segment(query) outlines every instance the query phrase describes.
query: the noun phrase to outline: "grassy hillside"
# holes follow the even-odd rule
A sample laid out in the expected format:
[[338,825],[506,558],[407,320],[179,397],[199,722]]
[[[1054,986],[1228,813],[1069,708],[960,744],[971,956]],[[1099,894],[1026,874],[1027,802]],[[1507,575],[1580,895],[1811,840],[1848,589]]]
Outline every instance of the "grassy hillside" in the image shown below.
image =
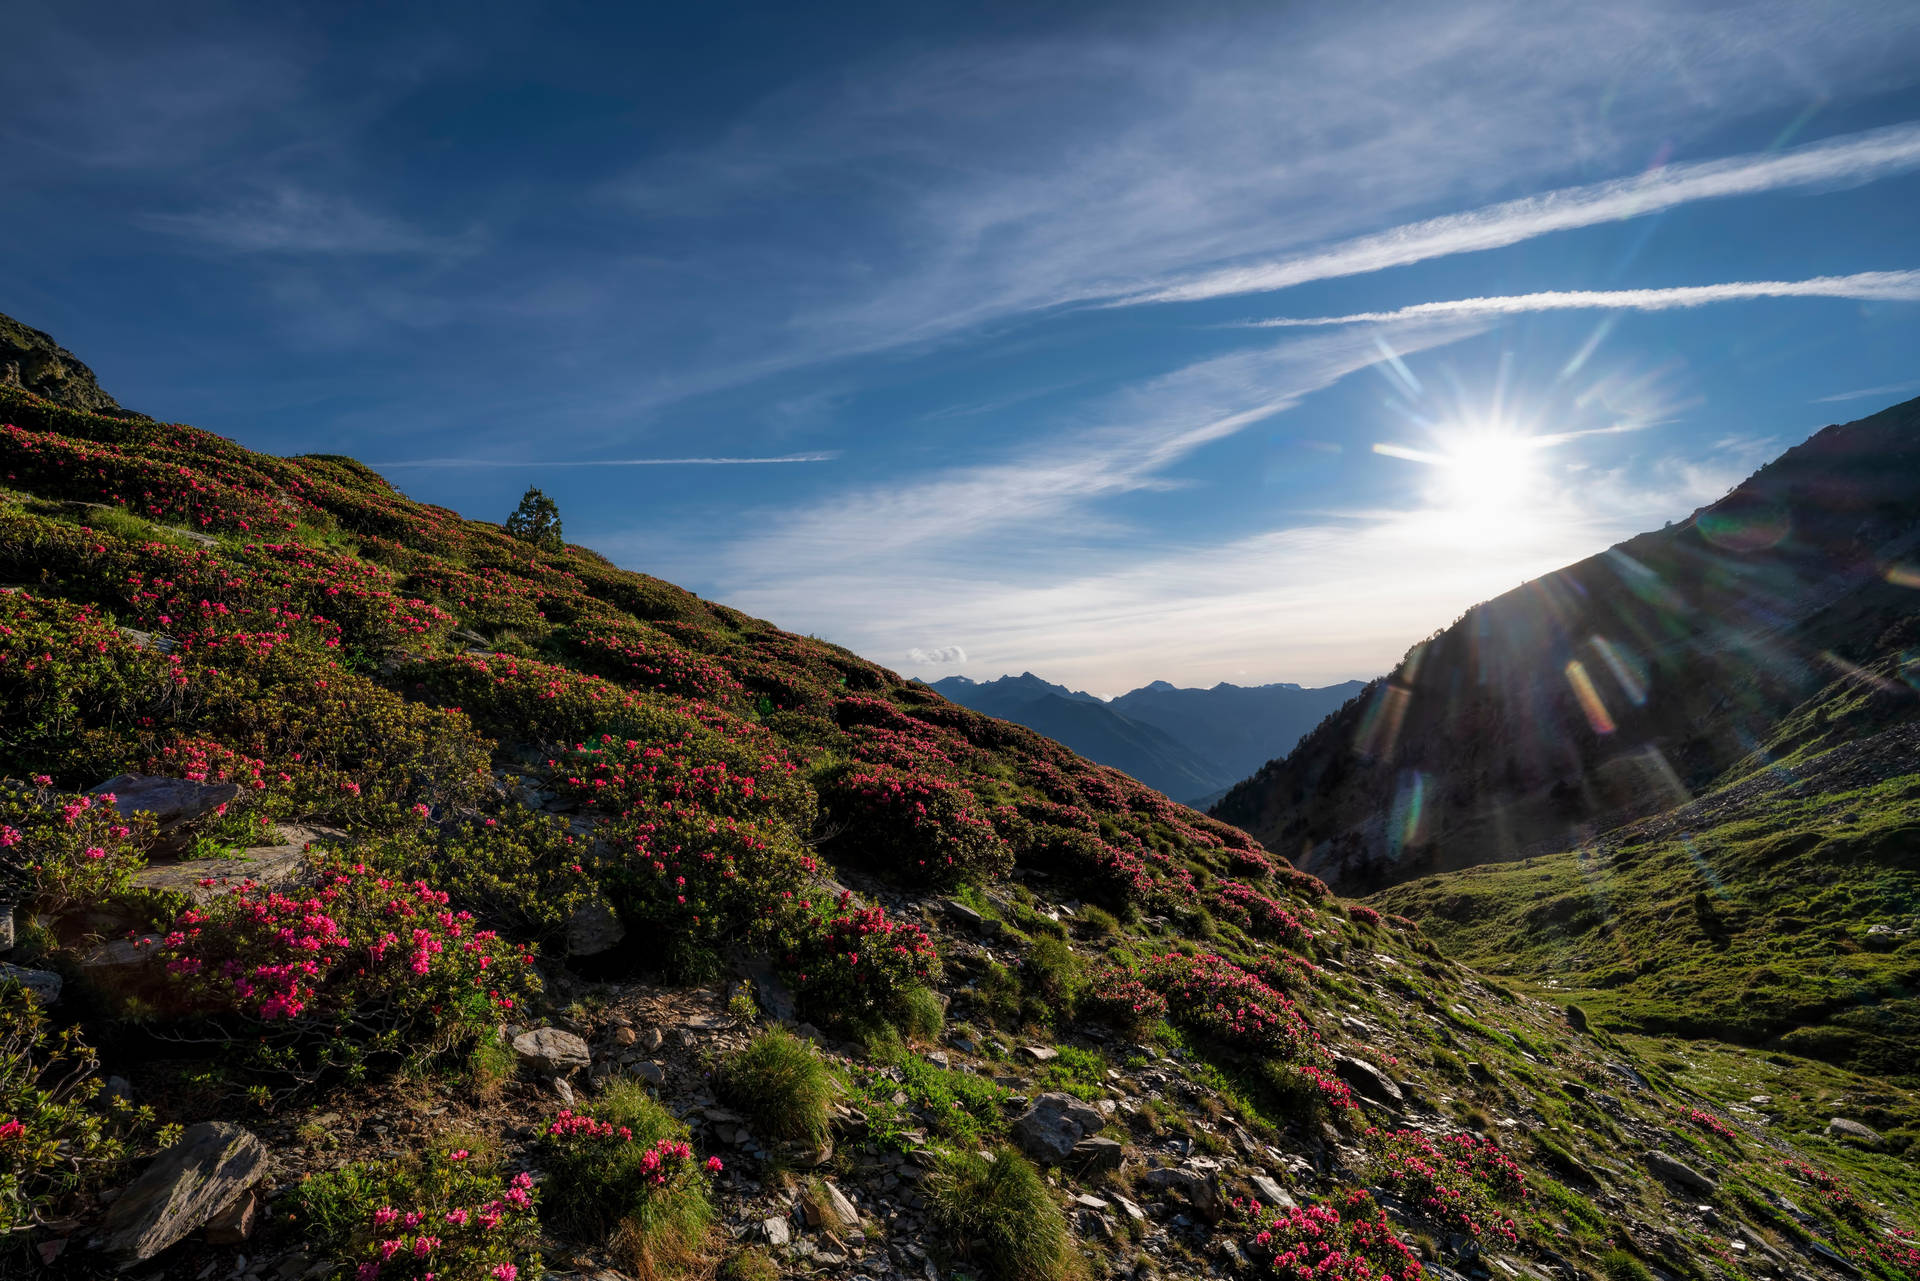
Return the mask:
[[1914,643],[1920,612],[1912,562],[1920,545],[1920,400],[1850,424],[1824,429],[1685,522],[1642,536],[1487,602],[1410,651],[1401,665],[1215,806],[1213,812],[1345,889],[1377,887],[1424,874],[1569,847],[1586,834],[1683,802],[1772,735],[1780,719],[1842,673]]
[[[518,1281],[546,1271],[641,1278],[925,1276],[1054,1281],[1101,1276],[1411,1277],[1497,1270],[1501,1276],[1718,1278],[1750,1258],[1772,1271],[1913,1281],[1902,1237],[1920,1221],[1912,1179],[1920,1106],[1909,1089],[1802,1062],[1620,1039],[1459,967],[1412,924],[1342,900],[1247,837],[1019,727],[965,710],[837,647],[794,635],[572,547],[540,547],[405,497],[351,459],[265,457],[189,427],[95,416],[0,388],[0,874],[14,929],[0,991],[0,1270],[73,1277]],[[1822,1106],[1877,1127],[1871,1143],[1809,1130]],[[1759,1081],[1788,1085],[1792,1107],[1751,1105]]]
[[1869,1071],[1920,1077],[1920,734],[1919,657],[1897,656],[1836,683],[1783,720],[1775,735],[1698,800],[1561,853],[1417,880],[1383,891],[1372,900],[1384,909],[1416,916],[1449,952],[1490,971],[1556,989],[1609,1025],[1784,1048]]

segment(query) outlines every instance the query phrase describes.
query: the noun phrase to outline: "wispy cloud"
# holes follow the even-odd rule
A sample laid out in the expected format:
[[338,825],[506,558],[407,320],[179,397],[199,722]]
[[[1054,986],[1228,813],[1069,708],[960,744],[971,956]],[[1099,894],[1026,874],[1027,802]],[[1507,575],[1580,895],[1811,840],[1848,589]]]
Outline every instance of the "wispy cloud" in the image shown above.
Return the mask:
[[314,192],[289,183],[261,190],[250,198],[191,213],[155,213],[139,215],[138,221],[160,231],[200,241],[228,251],[244,253],[375,255],[469,252],[478,246],[480,233],[472,230],[450,238],[428,234],[392,217],[374,213],[343,196]]
[[1836,403],[1879,396],[1896,395],[1920,389],[1920,380],[1903,382],[1858,389],[1815,398],[1811,403]]
[[1759,298],[1816,297],[1880,301],[1920,301],[1920,270],[1859,273],[1794,281],[1761,281],[1650,289],[1594,291],[1549,291],[1520,295],[1481,297],[1416,304],[1394,310],[1319,317],[1276,318],[1250,322],[1250,327],[1261,328],[1334,326],[1364,323],[1394,323],[1452,316],[1479,317],[1557,310],[1671,310]]
[[716,456],[609,458],[557,460],[522,460],[450,457],[374,462],[367,464],[376,468],[489,468],[512,469],[553,468],[742,465],[797,464],[833,461],[840,456],[839,450],[759,457],[738,457]]
[[1282,289],[1310,282],[1351,276],[1453,255],[1508,246],[1546,234],[1651,214],[1689,203],[1797,188],[1826,188],[1863,183],[1920,169],[1920,124],[1909,123],[1828,140],[1777,154],[1758,154],[1668,166],[1632,177],[1556,190],[1471,211],[1408,224],[1299,255],[1218,270],[1122,295],[1114,305],[1192,301]]

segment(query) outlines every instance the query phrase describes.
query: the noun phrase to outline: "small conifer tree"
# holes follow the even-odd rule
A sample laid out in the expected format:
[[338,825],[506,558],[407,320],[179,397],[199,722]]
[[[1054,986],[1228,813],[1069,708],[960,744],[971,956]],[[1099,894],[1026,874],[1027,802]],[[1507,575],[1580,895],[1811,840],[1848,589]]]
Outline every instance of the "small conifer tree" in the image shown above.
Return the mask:
[[505,523],[506,532],[516,538],[548,550],[560,550],[564,545],[561,520],[557,503],[536,487],[530,486],[514,512]]

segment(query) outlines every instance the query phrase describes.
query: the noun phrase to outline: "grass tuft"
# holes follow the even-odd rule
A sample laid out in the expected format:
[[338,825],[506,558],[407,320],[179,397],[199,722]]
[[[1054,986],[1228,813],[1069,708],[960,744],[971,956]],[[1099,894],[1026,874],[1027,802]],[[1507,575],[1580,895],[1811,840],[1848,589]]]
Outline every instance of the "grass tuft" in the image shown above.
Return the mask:
[[958,1251],[972,1253],[994,1281],[1072,1281],[1085,1275],[1085,1265],[1073,1246],[1063,1211],[1053,1200],[1036,1166],[1017,1151],[1003,1147],[989,1160],[972,1151],[947,1155],[928,1182],[933,1221]]
[[809,1043],[783,1028],[768,1028],[725,1064],[719,1080],[723,1097],[749,1117],[756,1132],[766,1138],[822,1144],[828,1136],[828,1115],[835,1093],[834,1083],[819,1055]]

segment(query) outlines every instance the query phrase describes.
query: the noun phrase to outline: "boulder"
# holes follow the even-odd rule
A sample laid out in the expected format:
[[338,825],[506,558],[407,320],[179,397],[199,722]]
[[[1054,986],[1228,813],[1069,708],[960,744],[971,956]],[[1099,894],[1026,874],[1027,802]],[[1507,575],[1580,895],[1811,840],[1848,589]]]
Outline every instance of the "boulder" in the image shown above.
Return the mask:
[[143,1173],[113,1201],[104,1219],[98,1244],[112,1258],[124,1264],[146,1261],[218,1218],[226,1218],[226,1212],[261,1182],[268,1172],[269,1158],[266,1146],[246,1128],[227,1122],[202,1122],[189,1128],[178,1142],[155,1158]]
[[1207,1164],[1189,1162],[1179,1167],[1163,1168],[1146,1171],[1141,1181],[1151,1188],[1178,1193],[1185,1198],[1195,1211],[1209,1222],[1217,1221],[1225,1209],[1225,1201],[1221,1194],[1218,1172]]
[[1335,1071],[1343,1081],[1364,1097],[1395,1107],[1402,1105],[1404,1098],[1398,1086],[1378,1068],[1365,1060],[1343,1054],[1334,1054]]
[[15,905],[7,902],[0,902],[0,955],[11,951],[16,941],[14,917]]
[[1055,1060],[1060,1056],[1055,1048],[1033,1045],[1020,1047],[1018,1053],[1034,1063],[1043,1064]]
[[187,827],[236,799],[243,792],[239,785],[231,783],[202,783],[189,780],[146,775],[122,774],[109,779],[89,790],[95,794],[111,794],[116,811],[128,818],[139,812],[150,812],[154,817],[161,842],[177,844]]
[[1072,1147],[1067,1163],[1080,1175],[1093,1174],[1118,1170],[1123,1160],[1123,1146],[1118,1141],[1096,1136],[1082,1139]]
[[248,848],[239,858],[202,859],[149,865],[132,874],[132,883],[139,888],[180,893],[201,904],[249,880],[282,893],[312,884],[312,869],[301,844]]
[[762,1232],[769,1246],[776,1248],[786,1247],[791,1241],[791,1233],[788,1221],[784,1216],[767,1217],[762,1224]]
[[1265,1175],[1254,1175],[1251,1180],[1255,1193],[1265,1207],[1286,1211],[1298,1208],[1294,1198],[1273,1179]]
[[203,1238],[211,1245],[234,1245],[250,1240],[259,1225],[262,1200],[258,1189],[249,1189],[227,1207],[213,1216],[207,1223]]
[[567,927],[567,947],[569,955],[583,957],[598,955],[611,950],[625,939],[626,932],[617,914],[604,900],[594,898],[576,908],[569,919]]
[[513,1039],[512,1047],[522,1064],[533,1069],[536,1074],[547,1077],[566,1075],[588,1067],[592,1059],[586,1041],[574,1034],[555,1027],[544,1027],[521,1033]]
[[38,970],[0,962],[0,982],[16,982],[26,989],[41,1005],[51,1005],[59,1000],[64,982],[59,974],[49,971]]
[[1829,1120],[1828,1131],[1830,1136],[1876,1149],[1880,1147],[1883,1141],[1882,1136],[1876,1131],[1862,1123],[1841,1117],[1834,1117]]
[[1077,1143],[1102,1127],[1105,1119],[1097,1109],[1082,1101],[1062,1093],[1047,1093],[1036,1098],[1022,1115],[1012,1123],[1011,1133],[1018,1145],[1032,1158],[1044,1165],[1058,1164],[1071,1158]]
[[1664,1152],[1654,1149],[1647,1152],[1644,1159],[1649,1170],[1658,1177],[1674,1185],[1704,1193],[1711,1193],[1717,1190],[1717,1181]]
[[859,1212],[832,1181],[824,1179],[808,1186],[802,1195],[802,1209],[809,1226],[837,1233],[859,1227]]

